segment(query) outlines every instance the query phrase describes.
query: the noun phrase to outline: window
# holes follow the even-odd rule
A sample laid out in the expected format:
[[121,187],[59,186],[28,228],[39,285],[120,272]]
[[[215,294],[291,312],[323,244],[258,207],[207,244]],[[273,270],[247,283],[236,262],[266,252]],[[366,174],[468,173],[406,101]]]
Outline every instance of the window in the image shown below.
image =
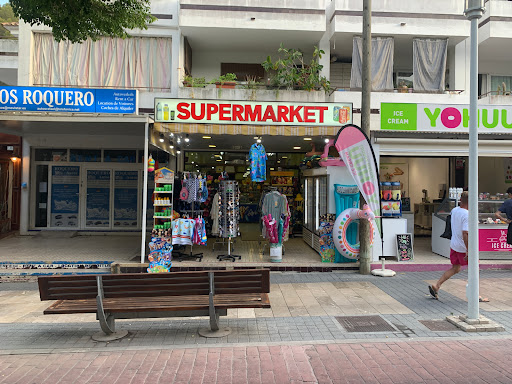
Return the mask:
[[136,163],[136,150],[104,150],[104,162],[110,162],[131,163]]
[[397,72],[396,77],[396,88],[413,88],[413,73],[411,72]]
[[492,94],[510,94],[510,93],[512,89],[512,76],[497,76],[491,75],[491,88],[490,90]]
[[67,161],[67,149],[35,149],[35,161],[49,161],[58,162]]
[[239,81],[246,81],[248,77],[255,78],[260,82],[265,76],[265,72],[261,64],[255,64],[233,63],[221,63],[221,75],[224,75],[228,73],[235,73]]
[[70,161],[73,162],[101,162],[101,150],[85,149],[71,149],[70,152]]

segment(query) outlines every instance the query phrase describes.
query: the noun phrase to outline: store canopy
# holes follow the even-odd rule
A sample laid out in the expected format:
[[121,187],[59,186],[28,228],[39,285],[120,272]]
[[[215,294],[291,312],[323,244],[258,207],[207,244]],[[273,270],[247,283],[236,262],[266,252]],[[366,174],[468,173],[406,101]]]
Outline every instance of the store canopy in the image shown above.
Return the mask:
[[224,125],[216,124],[193,124],[171,123],[154,123],[155,129],[160,132],[186,133],[193,134],[232,135],[244,135],[261,136],[265,135],[278,136],[334,136],[337,134],[340,128],[339,126],[319,126],[315,127],[303,126],[249,125],[238,125],[228,124]]

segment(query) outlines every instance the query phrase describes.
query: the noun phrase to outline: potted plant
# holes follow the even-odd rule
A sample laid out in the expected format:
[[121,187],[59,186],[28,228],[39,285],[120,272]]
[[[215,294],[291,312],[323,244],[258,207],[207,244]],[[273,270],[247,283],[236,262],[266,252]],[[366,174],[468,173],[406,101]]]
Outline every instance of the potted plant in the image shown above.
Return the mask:
[[312,57],[311,62],[305,63],[303,52],[297,49],[292,49],[284,48],[282,43],[278,51],[280,57],[274,63],[269,55],[266,60],[262,64],[263,68],[268,72],[272,70],[276,72],[271,77],[270,83],[275,87],[279,88],[307,90],[308,91],[323,89],[326,93],[330,91],[330,83],[325,77],[320,75],[320,71],[324,68],[319,62],[319,60],[325,52],[315,46]]
[[222,75],[212,81],[212,83],[215,83],[217,88],[223,88],[234,89],[236,85],[237,76],[233,73],[227,73],[224,75]]
[[185,75],[183,82],[184,87],[200,87],[204,88],[206,85],[206,81],[204,77],[201,77],[195,78],[189,75]]

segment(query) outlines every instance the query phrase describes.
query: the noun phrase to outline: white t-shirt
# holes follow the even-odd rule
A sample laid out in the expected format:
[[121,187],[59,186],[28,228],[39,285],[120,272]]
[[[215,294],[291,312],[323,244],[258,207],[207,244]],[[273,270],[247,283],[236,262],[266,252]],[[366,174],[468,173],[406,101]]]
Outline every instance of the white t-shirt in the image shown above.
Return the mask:
[[452,235],[450,245],[451,249],[457,252],[463,253],[467,252],[466,246],[463,239],[463,231],[468,231],[468,210],[460,207],[455,207],[451,212],[451,225]]

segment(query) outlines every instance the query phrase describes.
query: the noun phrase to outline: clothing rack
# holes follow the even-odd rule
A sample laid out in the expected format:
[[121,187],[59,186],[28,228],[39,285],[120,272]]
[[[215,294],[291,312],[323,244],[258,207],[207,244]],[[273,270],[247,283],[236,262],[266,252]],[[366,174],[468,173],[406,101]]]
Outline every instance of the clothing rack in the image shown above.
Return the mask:
[[[236,181],[224,180],[220,183],[219,194],[221,201],[221,208],[222,214],[220,218],[221,238],[228,238],[228,253],[216,256],[219,261],[230,260],[233,262],[237,259],[241,259],[241,255],[237,255],[231,254],[231,242],[233,238],[238,236],[239,204],[239,195],[238,184]],[[230,209],[227,208],[229,204]]]
[[[202,252],[194,254],[193,251],[193,240],[191,239],[190,249],[190,253],[188,254],[184,254],[183,252],[177,251],[178,255],[177,254],[176,259],[177,261],[190,260],[202,261],[203,257],[204,256]],[[202,212],[194,210],[194,203],[196,202],[191,202],[191,208],[193,209],[187,210],[181,210],[181,212],[190,213],[191,213],[190,219],[191,218],[197,218],[197,216],[202,216]]]

